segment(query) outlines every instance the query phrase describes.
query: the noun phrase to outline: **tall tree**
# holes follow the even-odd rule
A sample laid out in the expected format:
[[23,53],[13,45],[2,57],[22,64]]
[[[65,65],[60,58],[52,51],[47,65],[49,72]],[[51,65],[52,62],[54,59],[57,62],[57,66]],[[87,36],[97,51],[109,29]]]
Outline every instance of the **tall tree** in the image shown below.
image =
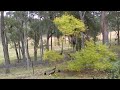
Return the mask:
[[79,45],[78,46],[79,41],[78,38],[80,38],[80,32],[84,32],[86,27],[85,26],[85,25],[82,20],[80,20],[76,18],[72,15],[64,14],[66,15],[64,15],[60,17],[56,17],[54,20],[55,23],[59,30],[65,35],[73,37],[72,39],[75,39],[72,41],[76,42],[76,50],[80,50]]
[[[79,11],[80,18],[84,23],[84,17],[86,13],[86,11]],[[81,48],[84,48],[84,41],[85,43],[84,38],[84,34],[85,33],[81,32]]]
[[21,53],[18,52],[18,48],[17,48],[19,40],[20,41],[19,37],[20,39],[19,34],[17,30],[18,23],[17,22],[13,16],[12,15],[14,14],[10,13],[11,11],[5,14],[7,14],[5,17],[5,26],[7,27],[5,27],[8,39],[8,43],[12,45],[13,43],[15,50],[16,54],[18,62],[19,62],[20,58],[21,58],[20,55]]
[[108,42],[108,28],[107,15],[108,15],[107,11],[101,11],[101,29],[103,37],[103,44],[108,44],[109,40]]
[[111,31],[115,31],[117,36],[115,39],[115,42],[116,40],[119,46],[120,43],[120,31],[119,33],[120,25],[120,12],[118,11],[109,11],[108,18],[108,23],[110,32]]
[[28,53],[29,55],[27,45],[28,31],[28,13],[29,15],[28,11],[17,11],[13,13],[15,14],[14,15],[16,19],[19,23],[20,25],[18,29],[18,31],[20,35],[20,39],[22,46],[22,52],[23,60],[27,65],[26,64],[28,70],[29,68],[29,63],[30,59],[29,61],[29,57]]
[[8,43],[5,30],[4,21],[4,11],[1,11],[1,36],[3,48],[4,57],[5,61],[6,73],[10,73],[10,68],[9,65],[10,67],[10,62],[8,50]]

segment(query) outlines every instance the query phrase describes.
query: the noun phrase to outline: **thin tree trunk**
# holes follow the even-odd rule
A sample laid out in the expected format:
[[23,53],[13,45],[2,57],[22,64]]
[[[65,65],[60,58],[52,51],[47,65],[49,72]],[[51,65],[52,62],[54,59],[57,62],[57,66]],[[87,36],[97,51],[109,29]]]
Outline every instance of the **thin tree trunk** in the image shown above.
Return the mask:
[[79,37],[75,36],[75,40],[76,46],[76,51],[78,51],[78,45],[79,41],[78,43],[78,38]]
[[47,36],[47,42],[46,49],[49,50],[49,33]]
[[10,68],[9,70],[10,66],[9,68],[10,62],[8,50],[8,45],[6,44],[9,44],[5,41],[7,41],[6,37],[7,38],[5,34],[7,33],[5,33],[4,20],[4,11],[1,11],[1,37],[3,48],[4,57],[5,61],[6,72],[7,73],[5,74],[10,73]]
[[118,46],[120,43],[119,44],[120,41],[119,30],[119,24],[117,20],[117,28],[118,34],[117,32],[118,42]]
[[[23,32],[20,30],[19,29],[20,36],[22,47],[21,48],[23,59],[24,62],[26,62],[25,49],[25,45],[24,47],[25,43],[25,39],[24,41],[25,36],[24,38],[24,32]],[[23,21],[22,24],[21,28],[23,29]]]
[[[4,33],[5,37],[6,45],[6,50],[7,56],[9,59],[9,55],[8,46],[8,39],[6,33]],[[10,64],[10,59],[8,61]]]
[[[85,40],[84,39],[84,35],[82,31],[81,33],[81,48],[84,48],[84,44]],[[84,17],[86,12],[85,11],[83,12],[79,11],[79,15],[81,20],[84,22]]]
[[110,47],[111,45],[111,31],[110,33]]
[[18,63],[20,62],[18,61],[20,61],[18,52],[16,43],[14,41],[14,44],[16,55]]
[[25,49],[25,53],[27,65],[27,69],[28,71],[30,67],[29,62],[28,54],[27,49],[27,34],[25,30],[24,33],[24,41],[25,41],[24,45]]
[[8,62],[10,63],[10,61],[8,48],[8,39],[6,34],[5,32],[5,36],[6,46],[6,54],[7,52],[6,56],[9,58]]
[[18,45],[19,57],[20,61],[21,59],[21,53],[22,51],[21,50],[20,41],[18,41]]
[[43,40],[42,36],[42,32],[41,30],[40,37],[40,56],[41,62],[43,59]]
[[22,47],[21,46],[22,51],[23,61],[26,62],[25,49],[24,44],[25,44],[23,36],[21,39]]
[[119,28],[118,30],[118,46],[120,43],[120,39],[119,32]]
[[61,54],[63,54],[63,37],[62,39],[62,43]]
[[51,36],[51,51],[52,49],[52,34]]
[[36,37],[36,33],[35,31],[34,42],[34,60],[37,61],[37,42]]
[[28,46],[29,48],[28,43],[28,38],[27,41],[27,51],[29,60],[31,61],[31,58],[29,53],[29,49]]

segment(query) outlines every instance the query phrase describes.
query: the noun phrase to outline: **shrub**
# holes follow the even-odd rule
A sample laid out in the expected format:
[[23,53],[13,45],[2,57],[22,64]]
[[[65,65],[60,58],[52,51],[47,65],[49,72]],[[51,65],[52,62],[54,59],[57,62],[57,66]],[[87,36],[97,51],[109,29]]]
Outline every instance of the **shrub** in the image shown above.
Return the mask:
[[67,68],[70,70],[75,71],[79,71],[85,69],[91,69],[103,71],[108,69],[112,69],[112,63],[116,61],[116,54],[114,52],[110,51],[108,47],[105,45],[100,44],[94,45],[93,41],[86,41],[86,45],[85,48],[80,51],[79,51],[72,55],[72,59],[73,57],[74,59],[75,60],[68,62]]
[[63,59],[63,56],[58,53],[58,52],[51,50],[50,51],[46,50],[44,53],[43,60],[47,60],[51,62],[53,62],[58,61]]
[[117,60],[117,62],[111,64],[113,65],[112,68],[113,69],[107,70],[108,74],[108,78],[111,79],[116,79],[120,77],[120,60]]

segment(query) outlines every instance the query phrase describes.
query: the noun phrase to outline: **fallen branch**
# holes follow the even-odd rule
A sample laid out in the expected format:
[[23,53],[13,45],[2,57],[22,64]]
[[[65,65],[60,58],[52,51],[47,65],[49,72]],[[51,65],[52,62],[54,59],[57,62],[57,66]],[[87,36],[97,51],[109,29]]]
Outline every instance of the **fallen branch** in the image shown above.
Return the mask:
[[51,69],[53,70],[48,70],[44,72],[44,75],[50,75],[55,73],[56,72],[60,72],[60,70],[56,70],[56,65],[55,68]]

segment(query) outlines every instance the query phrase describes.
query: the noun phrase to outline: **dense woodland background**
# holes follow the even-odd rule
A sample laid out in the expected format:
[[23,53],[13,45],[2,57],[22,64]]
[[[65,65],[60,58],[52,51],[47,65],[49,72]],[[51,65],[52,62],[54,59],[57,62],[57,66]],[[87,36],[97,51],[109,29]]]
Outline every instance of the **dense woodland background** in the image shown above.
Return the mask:
[[[35,74],[35,65],[42,66],[46,68],[50,67],[54,69],[48,70],[48,71],[42,67],[37,68],[38,72],[41,68],[42,73],[43,74],[51,73],[55,74],[57,68],[59,72],[65,72],[69,73],[71,71],[75,73],[82,72],[88,72],[93,74],[91,75],[92,79],[98,72],[98,74],[102,73],[108,78],[108,74],[109,72],[112,78],[119,78],[119,53],[120,47],[119,49],[120,41],[119,29],[120,23],[120,11],[1,11],[0,20],[0,29],[1,27],[0,33],[1,37],[0,48],[1,52],[0,53],[0,67],[1,73],[5,72],[5,74],[3,75],[10,74],[16,71],[12,68],[16,67],[21,74],[23,69],[19,70],[19,66],[25,67],[25,71],[30,72],[32,69],[32,73]],[[84,76],[87,74],[83,75]],[[39,77],[42,78],[44,77]]]

